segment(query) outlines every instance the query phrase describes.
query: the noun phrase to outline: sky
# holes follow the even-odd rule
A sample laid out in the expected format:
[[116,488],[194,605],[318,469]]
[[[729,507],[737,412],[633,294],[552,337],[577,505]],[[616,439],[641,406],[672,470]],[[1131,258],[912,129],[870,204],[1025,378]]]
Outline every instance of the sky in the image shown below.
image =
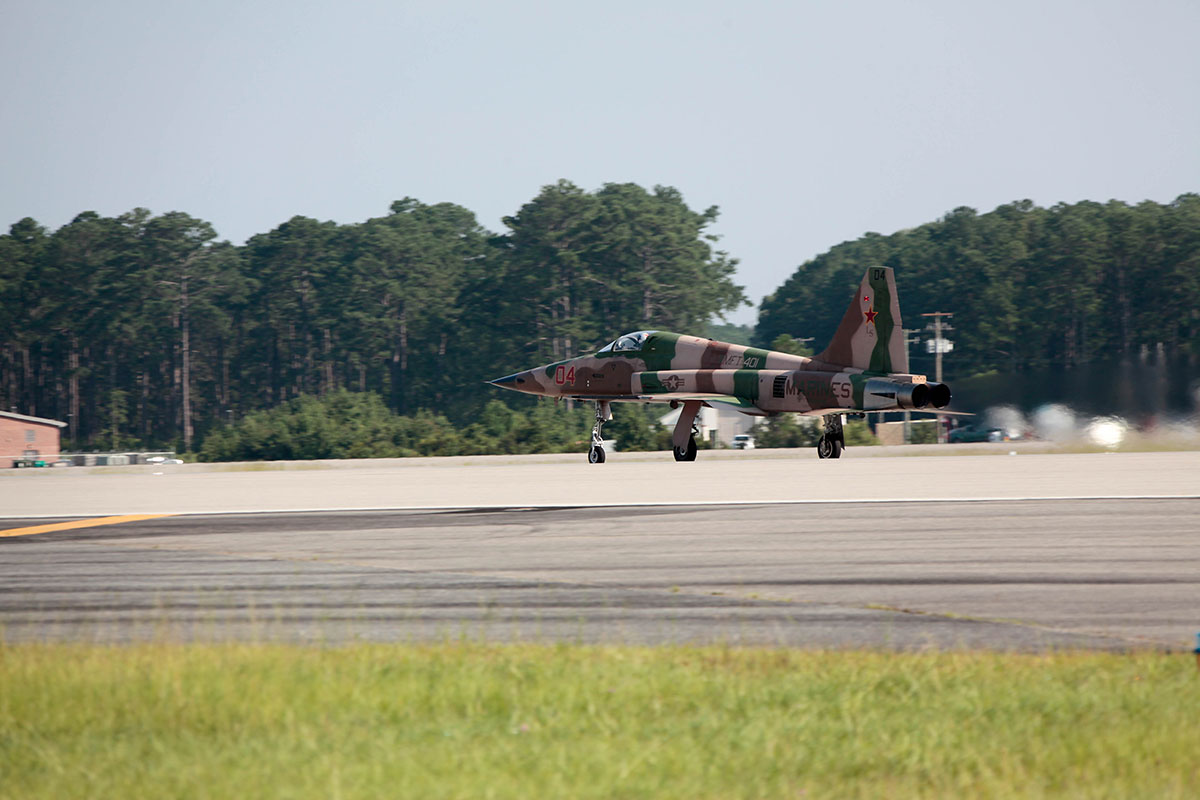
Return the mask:
[[351,223],[386,214],[392,201],[411,195],[425,203],[454,202],[473,210],[484,227],[502,233],[502,220],[560,178],[592,191],[611,181],[677,187],[693,210],[719,206],[718,245],[740,261],[736,278],[754,303],[728,315],[732,322],[753,323],[757,304],[808,259],[868,231],[889,233],[931,221],[962,205],[985,211],[1021,198],[1043,205],[1109,199],[1164,202],[1200,189],[1200,4],[1194,0],[1002,2],[716,2],[689,0],[590,3],[244,0],[197,3],[6,0],[0,10],[0,230],[27,216],[55,230],[86,209],[113,216],[137,207],[188,213],[213,223],[221,238],[240,243],[297,215]]

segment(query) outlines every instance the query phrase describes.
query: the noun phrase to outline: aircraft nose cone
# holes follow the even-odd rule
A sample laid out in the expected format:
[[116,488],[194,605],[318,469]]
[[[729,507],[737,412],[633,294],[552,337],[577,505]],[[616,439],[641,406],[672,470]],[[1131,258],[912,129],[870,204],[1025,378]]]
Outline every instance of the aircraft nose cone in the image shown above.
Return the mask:
[[519,390],[526,383],[525,372],[518,372],[510,375],[488,381],[490,384],[504,388]]

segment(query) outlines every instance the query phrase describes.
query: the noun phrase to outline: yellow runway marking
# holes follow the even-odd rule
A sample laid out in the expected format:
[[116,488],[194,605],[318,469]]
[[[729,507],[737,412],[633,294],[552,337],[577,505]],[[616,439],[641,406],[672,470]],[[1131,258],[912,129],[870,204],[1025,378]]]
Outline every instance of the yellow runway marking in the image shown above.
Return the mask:
[[107,525],[173,516],[175,514],[135,514],[128,515],[93,518],[74,521],[0,530],[0,537],[12,537],[37,534],[56,531]]

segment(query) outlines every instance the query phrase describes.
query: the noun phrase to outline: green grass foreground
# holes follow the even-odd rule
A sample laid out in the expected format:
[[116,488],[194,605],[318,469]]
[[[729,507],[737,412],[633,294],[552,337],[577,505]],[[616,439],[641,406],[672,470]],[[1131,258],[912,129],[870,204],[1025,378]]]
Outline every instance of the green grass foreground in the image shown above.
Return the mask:
[[1190,655],[821,652],[719,648],[665,648],[465,644],[363,645],[329,648],[270,645],[0,645],[0,798],[264,798],[911,797],[1195,797],[1200,790],[1200,678]]

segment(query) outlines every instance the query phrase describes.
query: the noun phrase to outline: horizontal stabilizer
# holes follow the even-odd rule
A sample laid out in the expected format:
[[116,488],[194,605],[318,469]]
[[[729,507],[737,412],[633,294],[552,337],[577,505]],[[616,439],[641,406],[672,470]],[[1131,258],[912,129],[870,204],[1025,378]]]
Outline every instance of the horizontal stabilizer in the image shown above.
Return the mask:
[[894,409],[888,410],[878,410],[859,412],[855,413],[872,414],[888,414],[901,413],[920,414],[932,416],[977,416],[974,412],[951,411],[943,409],[925,409],[905,411]]

